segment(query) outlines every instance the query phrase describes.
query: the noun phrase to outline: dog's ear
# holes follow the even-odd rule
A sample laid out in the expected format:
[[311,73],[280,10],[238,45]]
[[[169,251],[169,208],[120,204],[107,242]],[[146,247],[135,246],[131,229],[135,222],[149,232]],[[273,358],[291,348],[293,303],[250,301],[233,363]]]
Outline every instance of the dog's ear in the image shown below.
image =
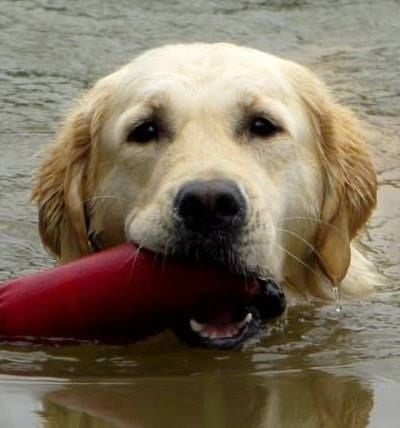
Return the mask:
[[321,222],[316,240],[317,260],[320,267],[334,285],[338,286],[346,274],[350,263],[351,255],[350,242],[367,221],[376,203],[376,174],[369,155],[359,122],[349,109],[331,102],[326,104],[321,111],[320,122],[321,149],[325,174],[325,188],[323,201],[321,209]]
[[320,221],[315,244],[316,262],[334,286],[338,286],[345,276],[349,267],[351,256],[351,241],[368,220],[376,203],[376,175],[359,122],[351,110],[336,103],[323,83],[308,70],[295,65],[292,69],[292,80],[304,106],[310,114],[314,130],[319,139],[318,144],[319,154],[323,168],[324,184],[324,193],[320,213]]
[[93,152],[99,129],[100,118],[99,107],[102,101],[100,97],[88,93],[74,108],[63,123],[55,140],[45,152],[44,159],[37,173],[35,185],[32,194],[32,200],[38,204],[39,212],[39,228],[42,241],[47,250],[62,262],[66,262],[90,253],[87,235],[84,202],[90,193],[90,179],[88,165]]

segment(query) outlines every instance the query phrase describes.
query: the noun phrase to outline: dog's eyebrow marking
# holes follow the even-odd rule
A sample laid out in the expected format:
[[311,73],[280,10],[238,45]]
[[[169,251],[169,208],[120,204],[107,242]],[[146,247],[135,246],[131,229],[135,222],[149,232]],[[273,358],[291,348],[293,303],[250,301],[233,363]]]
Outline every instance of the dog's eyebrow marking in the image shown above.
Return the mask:
[[154,88],[146,88],[142,92],[138,94],[138,105],[141,105],[143,109],[152,110],[158,110],[164,107],[168,103],[169,97],[166,91],[161,91]]
[[261,116],[268,119],[280,128],[285,129],[285,123],[283,111],[283,105],[278,101],[272,98],[262,96],[255,92],[253,88],[252,89],[244,88],[239,94],[239,108],[241,117]]

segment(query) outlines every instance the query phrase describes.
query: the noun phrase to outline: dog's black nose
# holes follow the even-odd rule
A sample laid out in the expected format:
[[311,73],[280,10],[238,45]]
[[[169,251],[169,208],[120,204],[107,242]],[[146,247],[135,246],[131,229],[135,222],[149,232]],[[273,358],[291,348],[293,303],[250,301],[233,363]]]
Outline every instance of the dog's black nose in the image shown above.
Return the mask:
[[181,187],[176,196],[174,202],[175,213],[178,219],[188,230],[199,232],[205,232],[216,229],[226,231],[232,231],[238,229],[244,222],[246,211],[246,202],[241,192],[236,183],[230,180],[215,179],[206,181],[191,181]]

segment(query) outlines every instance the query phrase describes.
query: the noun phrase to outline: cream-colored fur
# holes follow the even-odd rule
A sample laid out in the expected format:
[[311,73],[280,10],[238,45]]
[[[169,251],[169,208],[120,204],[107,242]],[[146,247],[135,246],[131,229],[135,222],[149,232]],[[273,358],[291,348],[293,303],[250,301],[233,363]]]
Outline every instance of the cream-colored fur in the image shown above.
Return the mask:
[[[251,210],[238,246],[241,264],[245,270],[262,276],[271,275],[281,281],[289,298],[331,297],[333,285],[341,286],[344,295],[361,295],[371,290],[376,277],[369,262],[351,244],[368,219],[376,202],[376,176],[357,120],[348,109],[338,104],[318,78],[302,66],[255,50],[227,44],[194,44],[169,46],[149,51],[116,72],[102,79],[80,99],[65,121],[54,143],[47,149],[32,196],[39,206],[41,237],[46,247],[63,263],[90,253],[87,235],[94,230],[102,247],[107,248],[129,239],[156,252],[169,253],[173,244],[172,200],[178,189],[189,180],[219,178],[234,180],[243,192]],[[157,115],[169,129],[157,142],[138,144],[127,141],[127,136],[137,121]],[[242,126],[250,116],[267,115],[283,129],[268,138],[251,137]]]

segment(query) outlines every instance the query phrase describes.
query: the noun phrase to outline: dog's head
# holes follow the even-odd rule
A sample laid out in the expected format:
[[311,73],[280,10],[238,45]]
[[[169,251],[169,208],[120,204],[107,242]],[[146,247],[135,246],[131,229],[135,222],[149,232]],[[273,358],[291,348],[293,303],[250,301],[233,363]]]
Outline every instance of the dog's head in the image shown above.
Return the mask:
[[[336,103],[322,83],[309,71],[298,65],[255,50],[225,44],[169,46],[149,51],[113,74],[99,81],[80,101],[68,117],[42,165],[34,193],[40,209],[40,229],[43,242],[61,261],[72,260],[90,252],[89,234],[102,249],[130,239],[142,247],[167,256],[192,259],[218,265],[247,277],[268,278],[292,286],[298,293],[326,294],[321,277],[337,286],[344,277],[350,263],[350,241],[368,218],[375,203],[375,175],[356,120],[350,111]],[[197,318],[194,330],[204,328]]]

